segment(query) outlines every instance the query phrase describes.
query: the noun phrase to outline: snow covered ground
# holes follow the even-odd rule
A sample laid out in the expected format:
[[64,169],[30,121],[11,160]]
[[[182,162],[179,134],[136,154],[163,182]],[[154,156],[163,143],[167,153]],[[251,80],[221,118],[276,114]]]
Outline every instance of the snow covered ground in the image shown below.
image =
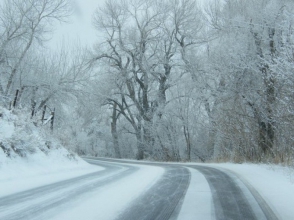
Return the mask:
[[[48,193],[45,191],[39,196],[31,195],[29,200],[2,209],[0,204],[0,218],[15,219],[15,217],[19,217],[18,213],[26,213],[27,217],[23,217],[20,219],[50,219],[54,220],[67,219],[76,220],[85,219],[89,220],[93,219],[114,219],[136,198],[153,186],[164,172],[164,168],[144,165],[131,165],[133,172],[120,178],[115,181],[111,181],[112,177],[129,170],[126,165],[122,165],[111,162],[111,166],[121,167],[114,172],[110,171],[102,175],[96,174],[95,180],[92,178],[76,184],[72,184],[67,187],[63,187]],[[19,178],[10,179],[10,181],[0,180],[0,189],[3,189],[2,194],[7,186],[9,188],[8,183],[14,186],[21,186],[24,182],[30,188],[46,185],[64,179],[68,179],[88,172],[92,172],[101,169],[100,166],[85,164],[82,166],[76,166],[79,170],[72,169],[64,170],[60,170],[54,174],[41,174],[23,179]],[[54,202],[58,203],[59,199],[65,198],[69,195],[74,195],[76,191],[78,195],[75,199],[69,200],[55,207]],[[44,210],[44,213],[40,213],[33,207],[37,207],[41,203],[46,207],[52,205],[54,209]],[[96,183],[107,181],[107,183],[100,186]],[[31,210],[39,215],[30,215]],[[37,166],[31,166],[32,172]],[[6,203],[2,200],[0,195],[0,203]],[[12,187],[9,193],[14,193]],[[83,193],[79,195],[82,188]],[[15,193],[19,189],[15,188]],[[92,187],[96,184],[98,187]]]
[[[52,213],[52,220],[63,219],[99,219],[103,220],[114,219],[122,211],[136,198],[146,191],[160,178],[165,169],[158,167],[134,164],[139,169],[127,177],[99,188],[91,193],[89,197],[69,203],[64,210],[58,210],[59,213]],[[195,165],[210,166],[214,167],[226,172],[234,173],[242,180],[253,186],[268,204],[278,217],[279,219],[290,220],[294,218],[293,200],[294,198],[294,173],[292,169],[274,165],[240,164],[206,164],[182,163],[183,166]],[[87,164],[79,159],[77,163],[65,162],[47,161],[42,165],[42,158],[37,157],[30,162],[18,161],[0,169],[0,196],[11,194],[16,192],[62,180],[88,173],[103,169],[101,167]],[[191,181],[184,200],[178,219],[182,220],[197,219],[213,219],[212,210],[213,210],[212,195],[208,183],[202,174],[194,169],[188,168],[191,174]],[[45,167],[44,165],[50,163],[52,167]]]
[[55,139],[49,135],[47,135],[45,131],[39,127],[35,126],[30,118],[30,115],[24,112],[20,109],[10,111],[0,106],[0,196],[3,196],[40,186],[56,182],[103,169],[100,167],[90,165],[80,158],[69,152]]
[[57,151],[52,153],[50,157],[42,155],[35,155],[29,160],[21,158],[16,159],[1,165],[0,170],[0,197],[15,193],[37,187],[49,184],[68,179],[90,173],[98,171],[103,169],[102,167],[90,165],[81,159],[77,159],[77,161],[73,161],[67,160],[61,157],[61,153],[63,152]]
[[91,193],[91,196],[82,200],[69,204],[68,208],[54,217],[47,219],[54,220],[66,219],[77,220],[83,219],[92,220],[108,220],[117,218],[118,215],[126,209],[129,204],[150,188],[151,188],[162,175],[164,173],[164,169],[159,167],[148,166],[140,165],[131,165],[139,168],[138,171],[130,175],[126,178],[111,183],[98,189]]

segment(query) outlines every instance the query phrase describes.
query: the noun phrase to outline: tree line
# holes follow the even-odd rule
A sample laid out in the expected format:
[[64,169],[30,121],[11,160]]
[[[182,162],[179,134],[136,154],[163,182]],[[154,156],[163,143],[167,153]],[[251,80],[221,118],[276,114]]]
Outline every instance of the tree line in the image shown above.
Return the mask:
[[121,158],[151,159],[169,161],[186,161],[195,160],[204,161],[229,160],[237,162],[250,161],[285,163],[293,164],[293,106],[293,57],[293,9],[294,3],[290,0],[230,0],[224,1],[214,0],[202,5],[196,0],[109,0],[93,14],[93,24],[100,36],[96,43],[91,49],[77,48],[70,50],[64,49],[56,55],[41,56],[42,45],[54,20],[62,20],[70,15],[64,0],[46,1],[31,1],[6,0],[1,7],[0,39],[0,58],[1,82],[0,91],[3,97],[12,95],[16,87],[21,88],[23,105],[27,105],[32,100],[38,100],[39,108],[48,103],[53,103],[60,106],[60,117],[56,119],[60,129],[57,135],[64,144],[78,153]]

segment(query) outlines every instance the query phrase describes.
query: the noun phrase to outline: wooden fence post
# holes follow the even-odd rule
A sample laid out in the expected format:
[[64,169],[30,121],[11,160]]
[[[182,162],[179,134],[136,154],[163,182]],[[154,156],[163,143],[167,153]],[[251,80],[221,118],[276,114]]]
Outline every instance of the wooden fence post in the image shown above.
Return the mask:
[[34,99],[32,102],[32,107],[31,105],[32,109],[31,117],[32,119],[35,114],[36,101]]
[[53,131],[54,120],[55,112],[55,107],[54,109],[51,113],[51,126],[50,126],[52,133]]
[[16,91],[16,92],[13,104],[13,108],[15,108],[16,105],[19,92],[18,88]]
[[47,108],[46,103],[43,108],[42,116],[41,120],[43,125],[44,122],[44,119],[46,111],[46,106]]

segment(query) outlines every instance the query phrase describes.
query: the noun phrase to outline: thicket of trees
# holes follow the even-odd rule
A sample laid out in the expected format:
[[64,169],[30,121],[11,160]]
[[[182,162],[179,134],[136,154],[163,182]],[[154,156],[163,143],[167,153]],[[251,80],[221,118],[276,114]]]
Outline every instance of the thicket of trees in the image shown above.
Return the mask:
[[215,160],[250,161],[266,161],[293,164],[294,150],[293,136],[294,126],[294,79],[293,75],[294,65],[293,11],[294,2],[290,0],[239,0],[213,1],[200,7],[196,0],[107,0],[103,7],[99,8],[92,18],[94,26],[102,37],[91,51],[76,47],[71,53],[66,49],[54,56],[42,56],[40,51],[53,21],[65,19],[70,12],[65,1],[33,0],[28,1],[6,0],[5,4],[1,5],[0,22],[0,61],[1,81],[0,92],[3,97],[12,97],[16,88],[21,88],[21,104],[29,106],[31,101],[37,100],[39,109],[47,103],[58,107],[58,135],[63,142],[78,153],[112,157],[179,161],[184,160],[194,160],[207,161]]
[[[35,112],[38,116],[34,119],[36,124],[40,122],[43,106],[46,105],[52,109],[56,107],[57,113],[57,128],[63,130],[69,126],[65,123],[70,112],[68,106],[72,106],[82,95],[83,88],[92,76],[86,65],[87,60],[85,51],[80,48],[73,48],[69,49],[65,46],[57,52],[48,51],[46,44],[52,36],[56,23],[67,21],[72,12],[70,4],[65,0],[6,0],[0,2],[0,71],[1,75],[0,82],[0,104],[9,108],[10,103],[14,100],[16,90],[19,90],[17,103],[18,107],[22,107],[29,110],[35,105]],[[63,139],[71,139],[68,135]]]
[[221,7],[213,7],[208,12],[211,18],[210,22],[219,37],[211,49],[212,63],[212,70],[220,73],[222,86],[216,97],[219,101],[213,116],[216,126],[214,149],[218,151],[216,155],[232,158],[239,160],[247,160],[260,161],[269,160],[277,162],[289,162],[293,161],[293,108],[293,68],[293,13],[293,1],[250,1],[228,1]]

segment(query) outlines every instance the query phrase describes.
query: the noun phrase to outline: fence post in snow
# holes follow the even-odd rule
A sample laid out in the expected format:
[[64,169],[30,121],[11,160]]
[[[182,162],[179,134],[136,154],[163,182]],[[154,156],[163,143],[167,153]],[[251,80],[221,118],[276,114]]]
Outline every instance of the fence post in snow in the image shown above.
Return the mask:
[[51,131],[53,131],[54,119],[55,111],[55,107],[54,109],[51,113],[51,127],[50,125]]
[[44,123],[44,119],[46,111],[46,107],[48,106],[44,105],[42,115],[42,120],[41,118],[42,124]]
[[13,104],[13,108],[15,108],[16,105],[19,92],[18,88],[16,91],[16,92]]
[[32,110],[31,117],[32,119],[35,114],[36,101],[34,99],[32,102]]

